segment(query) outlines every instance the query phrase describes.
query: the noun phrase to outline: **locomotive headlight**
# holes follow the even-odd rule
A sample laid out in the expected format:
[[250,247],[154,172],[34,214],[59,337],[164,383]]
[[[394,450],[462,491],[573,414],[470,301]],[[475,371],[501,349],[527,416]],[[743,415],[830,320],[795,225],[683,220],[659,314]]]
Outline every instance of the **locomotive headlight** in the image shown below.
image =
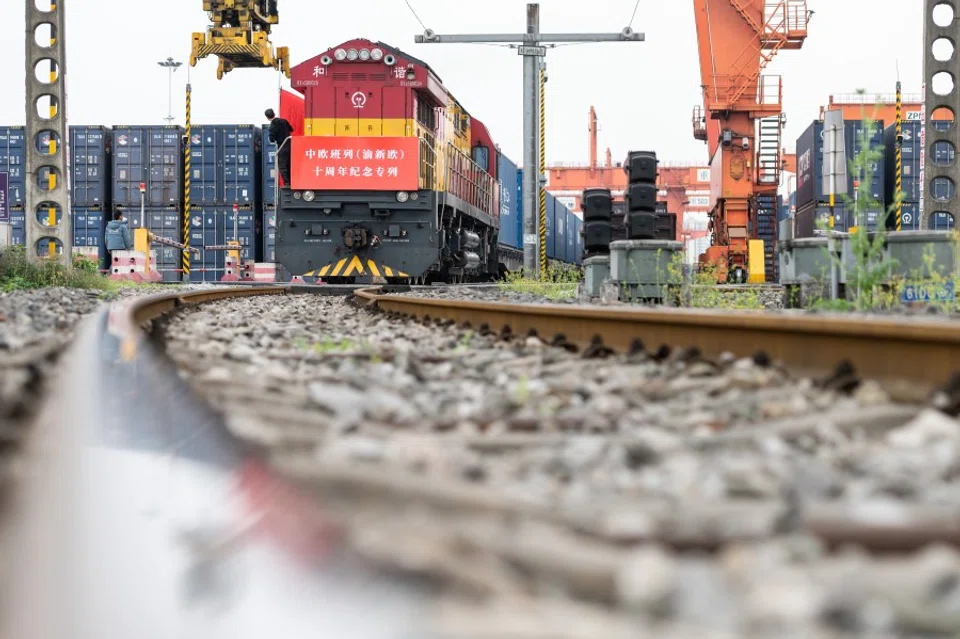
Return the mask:
[[409,197],[408,193],[404,191],[401,191],[397,193],[396,198],[398,202],[403,203],[407,201]]
[[304,201],[310,202],[314,201],[315,197],[315,194],[313,190],[308,190],[303,193],[303,197]]
[[380,61],[383,57],[383,51],[378,48],[373,48],[370,53],[371,58],[375,61]]
[[336,60],[341,61],[345,60],[347,56],[347,54],[346,50],[340,48],[335,51],[335,56]]
[[293,194],[294,199],[298,199],[296,200],[302,199],[302,193],[299,191],[295,191]]
[[369,50],[364,48],[359,51],[359,59],[365,61],[369,60],[371,56],[371,54]]
[[353,61],[357,60],[358,56],[359,55],[357,50],[353,48],[350,48],[347,52],[347,59],[351,61]]
[[419,199],[418,198],[419,196],[417,192],[414,192],[410,194],[410,199],[415,201]]

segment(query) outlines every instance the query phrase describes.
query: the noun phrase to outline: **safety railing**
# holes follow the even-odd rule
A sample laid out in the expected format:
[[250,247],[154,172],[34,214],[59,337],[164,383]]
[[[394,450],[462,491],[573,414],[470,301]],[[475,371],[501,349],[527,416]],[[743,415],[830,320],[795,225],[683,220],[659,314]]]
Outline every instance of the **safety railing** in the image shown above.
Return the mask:
[[[845,94],[835,94],[829,96],[829,104],[833,105],[858,104],[873,104],[877,103],[886,104],[894,104],[896,101],[896,94],[892,93],[886,94],[849,93]],[[920,94],[901,94],[903,104],[917,104],[922,103],[924,97]]]
[[421,189],[438,190],[440,186],[438,182],[438,157],[435,137],[428,131],[420,129],[419,134],[420,161],[419,176],[419,185]]
[[757,105],[774,105],[778,106],[782,105],[782,76],[776,75],[763,75],[758,78],[757,101]]
[[788,38],[797,33],[805,33],[807,29],[809,14],[806,0],[767,0],[765,4],[764,17],[769,29],[773,34],[782,35]]
[[473,206],[495,217],[497,211],[494,185],[492,177],[478,166],[469,156],[458,149],[454,145],[447,143],[445,155],[446,165],[446,191]]

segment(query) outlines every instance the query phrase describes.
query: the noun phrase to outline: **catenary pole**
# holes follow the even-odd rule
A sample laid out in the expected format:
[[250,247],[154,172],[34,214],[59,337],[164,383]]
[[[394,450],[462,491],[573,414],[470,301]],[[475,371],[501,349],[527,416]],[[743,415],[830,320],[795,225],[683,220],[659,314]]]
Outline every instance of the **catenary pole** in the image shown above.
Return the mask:
[[645,41],[645,34],[636,32],[629,26],[618,33],[588,33],[544,34],[539,31],[539,3],[528,3],[527,8],[526,32],[518,34],[438,34],[428,29],[421,35],[415,36],[415,42],[423,44],[508,44],[517,48],[519,55],[524,57],[523,76],[523,175],[522,184],[524,272],[529,275],[538,273],[538,220],[540,193],[539,182],[542,169],[538,161],[538,114],[540,71],[546,52],[545,44],[568,43],[630,42]]

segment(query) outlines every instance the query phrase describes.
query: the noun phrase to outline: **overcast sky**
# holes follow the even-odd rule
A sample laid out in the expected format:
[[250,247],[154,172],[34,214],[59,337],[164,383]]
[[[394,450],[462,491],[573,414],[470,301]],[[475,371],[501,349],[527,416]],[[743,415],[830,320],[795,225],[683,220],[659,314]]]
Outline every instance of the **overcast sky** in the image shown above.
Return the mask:
[[[548,52],[547,119],[548,162],[584,162],[588,156],[588,110],[594,104],[600,120],[600,157],[608,145],[619,160],[631,149],[654,149],[663,160],[706,161],[706,144],[692,138],[691,111],[701,98],[695,27],[691,0],[641,0],[632,28],[646,34],[646,42],[564,46]],[[79,1],[67,3],[67,45],[68,119],[71,124],[164,124],[168,102],[167,72],[156,64],[170,55],[187,63],[192,32],[205,29],[207,22],[201,0],[165,0],[161,5],[140,0]],[[472,115],[485,122],[505,153],[519,162],[522,142],[522,60],[513,49],[487,45],[413,44],[413,37],[424,30],[404,0],[366,0],[348,3],[307,0],[279,0],[280,22],[273,33],[274,44],[289,46],[293,65],[354,36],[383,41],[428,61]],[[787,118],[786,145],[791,151],[799,134],[818,114],[829,95],[864,90],[893,93],[898,61],[904,92],[919,93],[922,80],[922,0],[808,0],[814,13],[806,46],[798,51],[782,51],[767,72],[783,75]],[[191,69],[194,123],[262,123],[264,108],[276,105],[278,75],[272,70],[237,69],[217,82],[215,58],[207,58]],[[520,0],[487,0],[452,4],[447,0],[408,0],[426,25],[438,33],[520,32],[524,27],[526,1]],[[542,32],[617,32],[628,24],[636,0],[544,0],[540,3]],[[24,124],[23,47],[15,44],[0,72],[0,124]],[[23,33],[23,0],[1,0],[0,21],[11,35]],[[185,66],[174,75],[174,114],[182,125]]]

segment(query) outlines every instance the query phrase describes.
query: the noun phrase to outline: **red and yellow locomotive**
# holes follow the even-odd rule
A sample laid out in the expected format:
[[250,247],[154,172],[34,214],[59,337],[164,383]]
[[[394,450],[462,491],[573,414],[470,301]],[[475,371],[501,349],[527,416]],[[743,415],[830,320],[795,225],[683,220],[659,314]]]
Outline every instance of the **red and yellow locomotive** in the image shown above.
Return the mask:
[[277,259],[294,275],[315,276],[334,282],[381,276],[389,281],[458,281],[491,279],[499,274],[498,245],[500,194],[497,172],[499,151],[485,126],[464,109],[428,64],[383,43],[356,38],[293,67],[291,75],[292,88],[304,95],[303,135],[291,138],[291,185],[278,193],[277,228]]

